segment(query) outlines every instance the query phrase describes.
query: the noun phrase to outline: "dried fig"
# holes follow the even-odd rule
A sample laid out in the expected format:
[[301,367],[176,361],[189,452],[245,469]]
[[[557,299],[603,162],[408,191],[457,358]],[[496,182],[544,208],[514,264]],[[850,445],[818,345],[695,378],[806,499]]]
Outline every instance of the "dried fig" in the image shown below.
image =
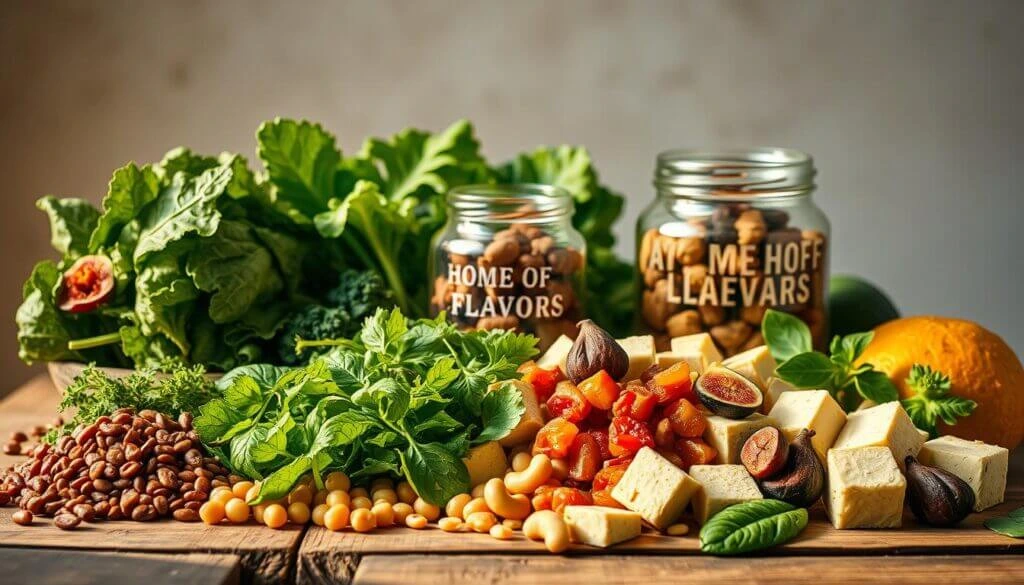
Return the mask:
[[763,495],[768,498],[780,500],[799,507],[809,507],[820,498],[824,487],[825,472],[823,466],[811,444],[815,431],[810,429],[803,429],[792,442],[789,447],[786,465],[775,475],[761,481],[760,486]]
[[603,370],[615,380],[619,380],[625,376],[629,368],[629,358],[626,352],[617,341],[604,330],[588,319],[580,322],[578,326],[580,331],[569,352],[566,362],[567,374],[574,383],[578,383]]
[[759,480],[768,478],[781,470],[787,462],[789,444],[784,434],[777,428],[769,426],[758,430],[747,439],[742,448],[740,458],[744,466],[753,478]]
[[971,487],[959,477],[945,470],[921,464],[912,456],[907,456],[905,460],[906,467],[907,497],[911,510],[920,521],[933,526],[948,527],[958,523],[971,513],[975,503],[975,495]]

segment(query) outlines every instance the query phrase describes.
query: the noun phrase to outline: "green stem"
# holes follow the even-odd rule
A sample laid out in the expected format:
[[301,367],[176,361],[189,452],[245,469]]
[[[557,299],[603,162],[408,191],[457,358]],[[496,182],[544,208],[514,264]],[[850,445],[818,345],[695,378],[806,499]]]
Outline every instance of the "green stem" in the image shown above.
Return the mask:
[[120,333],[116,332],[89,338],[70,340],[67,345],[69,351],[77,351],[121,343],[121,338]]
[[366,236],[377,258],[377,262],[374,262],[369,253],[350,233],[343,232],[342,237],[364,264],[369,267],[378,266],[386,279],[399,307],[405,315],[412,317],[420,317],[422,313],[415,308],[409,300],[398,272],[391,258],[382,247],[377,239],[371,234]]

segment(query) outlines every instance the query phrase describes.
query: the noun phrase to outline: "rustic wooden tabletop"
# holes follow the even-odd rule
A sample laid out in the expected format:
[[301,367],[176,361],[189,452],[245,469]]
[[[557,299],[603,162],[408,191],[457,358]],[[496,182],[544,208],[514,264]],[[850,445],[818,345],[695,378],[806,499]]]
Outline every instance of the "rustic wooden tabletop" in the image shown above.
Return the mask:
[[[393,528],[368,534],[334,533],[316,527],[272,530],[256,525],[213,527],[169,521],[143,524],[123,522],[89,524],[67,533],[49,526],[21,527],[12,524],[10,507],[0,509],[0,583],[145,583],[152,585],[187,583],[337,583],[362,585],[392,583],[551,583],[568,584],[677,582],[681,579],[721,583],[936,583],[1024,583],[1024,541],[1007,538],[983,528],[984,519],[1024,506],[1024,457],[1019,451],[1013,459],[1006,503],[984,513],[973,515],[955,530],[921,527],[908,515],[901,530],[832,530],[819,506],[811,510],[811,524],[799,538],[760,557],[722,559],[700,554],[695,529],[686,537],[666,537],[651,533],[607,551],[576,545],[564,556],[551,556],[539,545],[525,540],[497,541],[485,535]],[[40,376],[0,401],[0,436],[53,420],[59,396],[48,380]],[[0,455],[0,467],[11,465],[17,458]]]

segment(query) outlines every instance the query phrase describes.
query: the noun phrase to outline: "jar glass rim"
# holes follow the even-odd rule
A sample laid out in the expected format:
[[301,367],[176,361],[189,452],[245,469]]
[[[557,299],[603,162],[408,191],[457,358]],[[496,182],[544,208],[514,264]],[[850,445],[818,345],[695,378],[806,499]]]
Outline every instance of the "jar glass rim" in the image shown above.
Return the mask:
[[460,216],[495,221],[519,221],[523,222],[544,221],[571,215],[574,209],[574,202],[568,191],[558,186],[535,183],[502,183],[465,185],[450,189],[447,195],[447,202],[450,208]]
[[653,183],[660,193],[668,196],[708,201],[741,201],[795,198],[809,195],[815,187],[814,178],[816,170],[811,156],[799,150],[774,147],[757,147],[753,148],[695,149],[678,149],[665,151],[659,154]]

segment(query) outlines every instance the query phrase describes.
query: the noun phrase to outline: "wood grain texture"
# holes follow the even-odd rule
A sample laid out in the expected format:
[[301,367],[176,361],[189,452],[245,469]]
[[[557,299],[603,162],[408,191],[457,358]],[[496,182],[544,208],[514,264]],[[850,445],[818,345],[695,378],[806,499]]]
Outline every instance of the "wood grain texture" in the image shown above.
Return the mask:
[[659,557],[641,556],[580,558],[569,562],[556,557],[493,556],[455,557],[436,555],[369,556],[363,560],[355,574],[354,585],[417,584],[478,585],[482,583],[500,583],[507,585],[547,583],[592,585],[596,584],[647,585],[651,583],[780,584],[844,584],[857,585],[898,582],[903,585],[966,584],[1018,584],[1024,582],[1024,557],[1005,555],[982,558],[940,556],[807,558],[797,563],[790,559],[768,558]]
[[96,553],[69,551],[9,549],[0,548],[0,566],[3,572],[0,582],[40,585],[65,585],[71,583],[78,585],[134,585],[142,583],[149,585],[192,585],[196,583],[215,585],[238,585],[240,581],[240,568],[238,556],[230,555],[189,554],[181,555],[162,555]]

